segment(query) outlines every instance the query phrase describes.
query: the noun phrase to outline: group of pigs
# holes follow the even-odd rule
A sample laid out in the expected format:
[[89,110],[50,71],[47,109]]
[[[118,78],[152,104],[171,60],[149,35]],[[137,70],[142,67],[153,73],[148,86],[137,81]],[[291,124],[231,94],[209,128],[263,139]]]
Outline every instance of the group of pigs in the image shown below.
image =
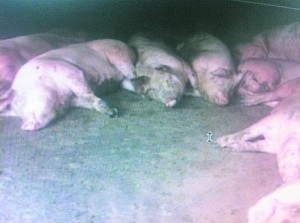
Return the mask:
[[295,23],[264,32],[254,37],[251,42],[238,45],[236,49],[238,53],[239,63],[238,69],[244,73],[237,89],[237,93],[240,102],[248,105],[252,105],[264,103],[273,107],[271,114],[251,126],[240,132],[218,138],[217,142],[222,147],[235,151],[240,151],[265,152],[275,154],[277,158],[278,167],[280,175],[285,184],[270,194],[258,201],[248,212],[248,223],[300,223],[300,23]]
[[237,45],[233,52],[238,60],[233,60],[231,53],[224,43],[208,33],[198,32],[179,44],[173,49],[160,39],[145,33],[139,33],[131,37],[127,44],[118,40],[104,39],[89,41],[87,36],[81,33],[58,30],[0,41],[0,115],[9,116],[19,116],[22,120],[21,130],[37,130],[46,126],[53,120],[66,114],[71,107],[83,107],[113,116],[118,116],[118,110],[109,106],[106,102],[96,96],[95,92],[103,87],[107,82],[115,82],[121,87],[162,103],[169,108],[179,103],[184,94],[200,97],[218,105],[226,105],[234,95],[242,104],[251,105],[265,103],[272,105],[277,104],[270,115],[248,128],[236,134],[220,137],[216,142],[222,147],[238,151],[262,151],[276,154],[280,173],[286,184],[271,194],[262,199],[248,212],[248,223],[259,223],[282,222],[286,219],[292,222],[300,222],[300,179],[300,131],[298,127],[300,119],[300,23],[297,22],[260,33],[249,42]]
[[[0,41],[0,55],[1,59],[0,68],[1,73],[0,92],[0,109],[2,115],[19,116],[22,120],[21,130],[37,130],[44,127],[56,118],[65,114],[70,107],[81,107],[91,109],[113,116],[118,114],[117,109],[109,107],[105,102],[95,95],[96,91],[103,88],[104,84],[111,82],[117,83],[121,87],[162,103],[169,108],[178,104],[184,93],[202,97],[219,105],[227,104],[241,76],[236,74],[234,62],[227,47],[218,39],[208,33],[198,33],[178,45],[178,50],[173,49],[161,40],[147,34],[140,33],[132,36],[127,44],[118,40],[106,39],[87,41],[84,36],[74,38],[70,35],[66,37],[53,32],[32,35]],[[188,82],[191,86],[189,90],[185,90]],[[71,44],[75,42],[81,43]]]

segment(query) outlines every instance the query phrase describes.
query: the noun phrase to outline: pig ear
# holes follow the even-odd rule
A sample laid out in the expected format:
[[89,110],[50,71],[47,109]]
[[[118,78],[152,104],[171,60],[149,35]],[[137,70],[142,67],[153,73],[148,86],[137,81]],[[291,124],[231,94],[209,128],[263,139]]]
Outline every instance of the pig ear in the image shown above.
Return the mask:
[[187,85],[185,90],[184,95],[188,96],[199,97],[203,97],[203,95],[199,90],[195,89],[191,86]]
[[122,88],[139,93],[144,93],[145,91],[145,85],[149,82],[150,78],[146,76],[141,76],[139,77],[134,78],[130,79],[127,79],[123,80],[122,85],[121,83]]
[[188,81],[194,89],[195,87],[196,89],[197,76],[196,71],[195,73],[194,69],[192,69],[190,65],[184,62],[183,63],[183,67],[188,79]]

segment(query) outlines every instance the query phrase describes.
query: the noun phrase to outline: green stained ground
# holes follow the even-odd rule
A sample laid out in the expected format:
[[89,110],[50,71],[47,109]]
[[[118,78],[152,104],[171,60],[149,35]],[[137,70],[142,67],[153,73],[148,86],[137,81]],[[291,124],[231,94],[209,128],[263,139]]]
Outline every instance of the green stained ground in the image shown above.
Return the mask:
[[247,209],[259,199],[276,188],[281,182],[277,172],[275,157],[269,154],[249,153],[234,153],[223,151],[215,144],[207,142],[207,133],[211,130],[213,141],[219,136],[241,130],[268,114],[269,109],[263,106],[247,107],[236,105],[218,107],[199,98],[185,97],[178,107],[169,109],[153,101],[144,100],[138,96],[124,90],[104,97],[107,102],[120,110],[120,117],[112,119],[89,110],[75,109],[64,117],[45,129],[37,132],[24,132],[19,130],[20,119],[0,117],[1,166],[0,183],[0,223],[144,223],[200,223],[204,222],[215,223],[245,223]]

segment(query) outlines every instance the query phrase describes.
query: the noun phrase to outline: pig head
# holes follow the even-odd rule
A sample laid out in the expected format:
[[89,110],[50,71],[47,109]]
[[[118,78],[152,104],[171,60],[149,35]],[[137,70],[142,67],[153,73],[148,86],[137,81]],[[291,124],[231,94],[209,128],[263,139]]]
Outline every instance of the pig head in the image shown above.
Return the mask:
[[186,42],[179,45],[178,48],[179,53],[190,63],[196,75],[193,76],[189,79],[194,91],[189,93],[190,95],[203,97],[210,102],[220,105],[226,105],[229,101],[232,94],[241,77],[236,74],[236,69],[230,53],[227,47],[217,38],[207,33],[199,33],[189,38]]
[[254,94],[272,91],[280,84],[282,75],[282,71],[278,65],[274,62],[270,60],[266,59],[247,59],[239,64],[238,69],[238,73],[243,77],[239,84],[236,92],[239,97],[246,97],[250,96]]
[[138,58],[135,70],[136,78],[131,79],[129,83],[123,83],[123,87],[127,89],[132,90],[151,99],[155,100],[162,103],[169,108],[177,105],[185,91],[185,87],[187,82],[188,77],[193,72],[190,66],[185,61],[180,58],[167,46],[163,42],[151,40],[140,35],[136,35],[131,38],[130,45],[134,47],[137,53]]
[[142,76],[137,77],[130,80],[134,87],[135,91],[144,96],[162,103],[168,107],[172,107],[176,105],[180,100],[185,90],[185,85],[188,79],[182,74],[165,65],[162,65],[158,67],[140,66],[137,63],[136,69],[136,73]]
[[246,105],[254,105],[262,103],[273,106],[274,104],[293,93],[297,89],[299,85],[300,69],[300,63],[295,61],[290,61],[278,59],[258,59],[254,58],[252,59],[248,59],[240,63],[238,70],[239,74],[243,77],[238,86],[236,92],[238,101]]

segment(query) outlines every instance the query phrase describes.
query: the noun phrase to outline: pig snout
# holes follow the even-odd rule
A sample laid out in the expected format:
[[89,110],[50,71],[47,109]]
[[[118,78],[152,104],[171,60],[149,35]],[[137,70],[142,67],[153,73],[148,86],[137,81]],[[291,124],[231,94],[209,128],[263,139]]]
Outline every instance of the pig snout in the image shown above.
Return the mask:
[[223,106],[221,105],[225,105],[229,103],[229,97],[219,92],[219,94],[218,92],[214,98],[214,102],[217,104]]
[[166,99],[164,99],[166,107],[174,107],[179,101],[182,95],[184,90],[183,88],[184,84],[177,78],[172,75],[171,76],[167,76],[166,81],[166,89],[165,96],[166,94]]
[[209,95],[206,91],[206,94],[203,94],[203,98],[206,100],[210,102],[221,106],[225,105],[229,103],[229,96],[228,96],[222,92],[210,92]]
[[162,103],[167,107],[173,107],[178,103],[181,96],[180,92],[177,91],[173,89],[151,89],[147,94],[149,98],[153,99]]
[[208,91],[203,95],[205,100],[210,101],[208,102],[214,103],[220,106],[223,106],[229,103],[230,99],[230,97],[232,94],[232,90],[226,90],[226,91],[223,89],[216,89],[216,90],[208,92]]
[[154,99],[161,102],[162,103],[167,107],[173,107],[179,102],[182,95],[184,91],[185,85],[176,75],[170,74],[165,74],[162,76],[157,76],[156,82],[152,82],[152,89],[149,93],[150,98]]

